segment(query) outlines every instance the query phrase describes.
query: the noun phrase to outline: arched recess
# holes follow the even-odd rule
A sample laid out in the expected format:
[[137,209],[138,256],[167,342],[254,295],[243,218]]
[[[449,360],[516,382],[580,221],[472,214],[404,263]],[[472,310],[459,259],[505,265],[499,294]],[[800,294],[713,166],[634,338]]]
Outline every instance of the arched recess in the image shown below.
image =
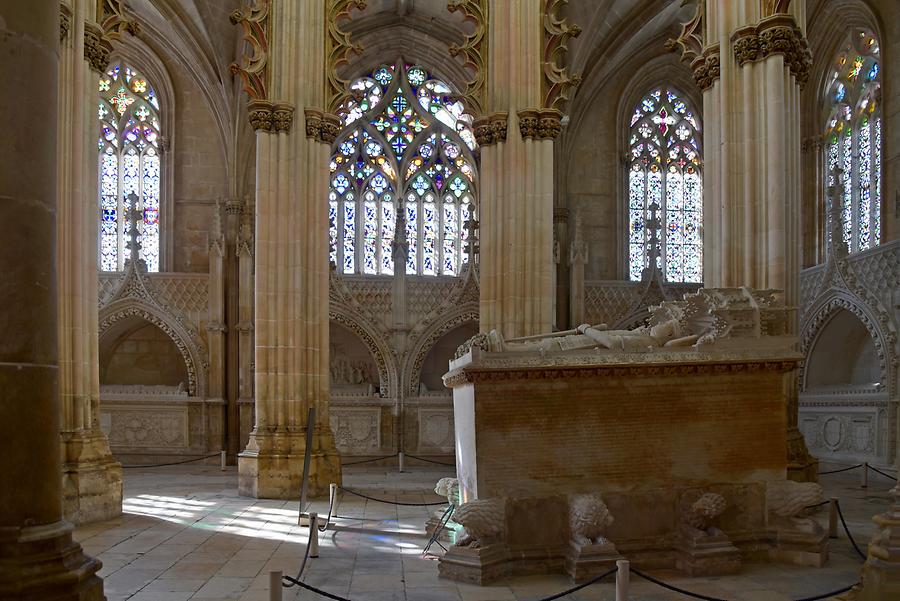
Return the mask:
[[852,313],[845,309],[838,309],[830,313],[814,340],[806,358],[805,377],[805,389],[809,391],[839,387],[869,388],[881,381],[881,370],[878,364],[874,341],[861,321]]
[[175,92],[171,77],[164,63],[154,51],[141,40],[133,36],[125,36],[117,42],[110,56],[110,65],[119,59],[136,68],[152,82],[159,103],[160,129],[161,138],[159,144],[161,153],[160,204],[159,226],[160,244],[159,272],[172,271],[174,261],[174,246],[175,234],[174,229],[175,193],[174,182],[175,170],[173,162],[175,143]]
[[138,316],[133,316],[118,321],[106,331],[99,348],[100,380],[101,385],[181,386],[186,388],[188,384],[188,368],[179,350],[170,337],[156,325]]
[[[894,355],[893,345],[896,339],[895,333],[883,330],[876,315],[871,310],[849,294],[842,292],[829,291],[811,306],[801,327],[801,351],[808,363],[811,357],[811,352],[818,346],[820,338],[834,319],[842,312],[851,314],[867,332],[874,350],[874,356],[878,371],[878,381],[873,383],[878,389],[891,394],[896,384],[895,377],[897,359]],[[811,385],[809,364],[804,364],[800,376],[801,390],[806,391]],[[847,317],[840,317],[839,326]],[[824,344],[829,340],[824,337]],[[860,332],[856,330],[857,337]]]
[[190,396],[202,398],[206,397],[208,363],[206,350],[197,335],[171,316],[166,314],[156,307],[133,299],[126,299],[111,303],[101,309],[99,317],[99,343],[101,348],[108,342],[106,337],[119,338],[128,324],[116,325],[138,318],[156,326],[170,338],[181,355],[186,366],[188,381],[188,392]]
[[329,311],[329,320],[342,326],[357,336],[369,351],[377,366],[379,378],[379,391],[381,397],[391,397],[397,388],[397,367],[392,358],[392,354],[378,330],[364,319],[353,312],[332,302]]
[[333,394],[347,394],[371,396],[380,393],[380,380],[379,369],[374,355],[358,335],[345,326],[331,320],[329,330],[329,351],[330,389]]
[[472,323],[476,329],[473,334],[477,333],[477,328],[479,316],[478,308],[474,306],[464,306],[445,315],[443,319],[433,322],[424,331],[409,353],[403,372],[405,380],[402,384],[408,396],[417,396],[421,377],[422,368],[429,353],[437,341],[453,330]]

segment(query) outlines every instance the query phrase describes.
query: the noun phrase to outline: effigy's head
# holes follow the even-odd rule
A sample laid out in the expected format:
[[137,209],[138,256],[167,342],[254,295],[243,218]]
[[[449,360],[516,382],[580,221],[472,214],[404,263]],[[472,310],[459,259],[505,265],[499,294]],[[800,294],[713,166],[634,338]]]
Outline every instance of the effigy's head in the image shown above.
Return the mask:
[[672,339],[678,336],[680,329],[677,320],[673,319],[669,319],[654,325],[650,328],[650,335],[655,339]]

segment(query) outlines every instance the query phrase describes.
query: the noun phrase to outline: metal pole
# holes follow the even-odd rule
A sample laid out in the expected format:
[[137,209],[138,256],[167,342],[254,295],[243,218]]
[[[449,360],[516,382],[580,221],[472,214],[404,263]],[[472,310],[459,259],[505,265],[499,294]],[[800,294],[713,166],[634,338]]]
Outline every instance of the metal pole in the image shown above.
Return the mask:
[[838,522],[837,498],[831,497],[829,505],[829,538],[835,539],[838,538],[837,530]]
[[630,562],[627,560],[617,560],[616,564],[617,568],[616,579],[616,590],[615,601],[628,601],[628,592],[630,576]]
[[868,482],[868,465],[866,461],[863,466],[861,481],[861,488],[867,488]]
[[221,450],[220,461],[220,467],[221,471],[226,471],[226,467],[227,455],[225,450]]
[[282,601],[282,582],[283,572],[279,570],[277,571],[274,570],[269,572],[269,601]]
[[404,454],[401,450],[398,454],[398,461],[399,471],[401,474],[404,470],[404,458],[405,460]]
[[312,449],[312,439],[315,423],[316,411],[314,407],[310,407],[308,413],[306,436],[306,441],[303,472],[302,476],[300,496],[300,503],[298,517],[298,524],[300,524],[301,518],[304,512],[306,505],[308,479]]
[[310,512],[309,517],[309,526],[310,530],[308,543],[310,547],[309,552],[309,557],[316,558],[319,556],[318,533],[318,523],[317,514],[314,512]]

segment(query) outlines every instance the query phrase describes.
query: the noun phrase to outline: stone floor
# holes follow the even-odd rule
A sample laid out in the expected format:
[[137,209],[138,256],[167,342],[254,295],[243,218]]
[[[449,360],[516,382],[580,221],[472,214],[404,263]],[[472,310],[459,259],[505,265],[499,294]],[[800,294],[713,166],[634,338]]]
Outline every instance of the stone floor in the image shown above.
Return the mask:
[[[238,496],[235,468],[222,472],[208,465],[126,469],[124,514],[121,518],[78,528],[75,534],[87,552],[103,560],[102,574],[108,601],[268,600],[268,574],[271,569],[294,573],[305,550],[306,528],[297,527],[297,502],[258,500]],[[517,577],[484,588],[438,579],[435,558],[422,558],[421,550],[426,542],[422,525],[432,509],[381,504],[346,495],[339,501],[337,522],[348,529],[321,535],[319,559],[311,559],[303,580],[326,591],[358,601],[490,601],[535,600],[569,588],[572,583],[563,575]],[[674,571],[654,570],[653,576],[695,592],[736,601],[781,601],[832,591],[856,581],[860,565],[843,533],[831,545],[831,559],[825,569],[803,568],[774,564],[749,564],[736,576],[689,579]],[[436,500],[429,492],[437,479],[450,474],[446,467],[408,465],[409,473],[397,474],[395,467],[364,465],[345,468],[345,485],[376,497],[415,502]],[[885,509],[891,482],[873,473],[868,489],[860,489],[858,471],[822,476],[827,495],[839,497],[850,528],[863,550],[872,532],[871,516]],[[634,577],[632,599],[645,601],[687,599]],[[564,597],[573,601],[614,599],[613,585],[603,582]],[[284,599],[325,599],[309,591],[284,590]],[[312,508],[324,514],[327,502],[316,502]]]

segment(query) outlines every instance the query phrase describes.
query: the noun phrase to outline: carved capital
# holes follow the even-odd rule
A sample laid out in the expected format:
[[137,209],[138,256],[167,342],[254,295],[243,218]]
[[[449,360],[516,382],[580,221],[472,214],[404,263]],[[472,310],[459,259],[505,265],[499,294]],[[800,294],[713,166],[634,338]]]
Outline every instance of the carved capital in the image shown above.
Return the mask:
[[295,109],[293,105],[288,103],[274,103],[272,113],[272,125],[275,132],[281,132],[290,133],[293,122],[293,116]]
[[324,113],[319,131],[318,136],[319,141],[328,144],[332,144],[339,134],[342,126],[342,122],[338,116],[330,113]]
[[475,138],[480,147],[506,141],[508,125],[508,113],[504,112],[498,112],[487,116],[480,117],[474,121],[473,127]]
[[782,55],[785,64],[794,76],[801,89],[808,81],[812,60],[808,44],[802,31],[797,25],[792,15],[777,13],[762,20],[754,26],[742,27],[733,33],[731,39],[735,58],[740,66],[753,61],[760,61],[775,55]]
[[109,61],[109,57],[112,47],[108,40],[104,36],[102,29],[93,23],[85,22],[84,37],[84,57],[88,62],[92,69],[102,74],[108,65]]
[[265,100],[252,100],[248,105],[249,121],[254,130],[269,132],[273,130],[273,104]]
[[71,10],[64,4],[60,4],[59,14],[60,18],[60,42],[63,42],[67,38],[71,28]]
[[741,67],[748,62],[757,60],[759,56],[759,37],[754,26],[750,26],[736,30],[732,36],[732,42],[735,58]]
[[561,123],[562,113],[555,109],[525,109],[518,112],[520,133],[523,139],[555,139],[561,131]]
[[694,59],[691,65],[694,81],[702,92],[710,88],[720,76],[720,67],[719,46],[716,44],[708,47],[704,50],[702,55]]
[[323,117],[323,113],[321,110],[314,108],[305,108],[304,111],[305,129],[307,138],[318,139]]

